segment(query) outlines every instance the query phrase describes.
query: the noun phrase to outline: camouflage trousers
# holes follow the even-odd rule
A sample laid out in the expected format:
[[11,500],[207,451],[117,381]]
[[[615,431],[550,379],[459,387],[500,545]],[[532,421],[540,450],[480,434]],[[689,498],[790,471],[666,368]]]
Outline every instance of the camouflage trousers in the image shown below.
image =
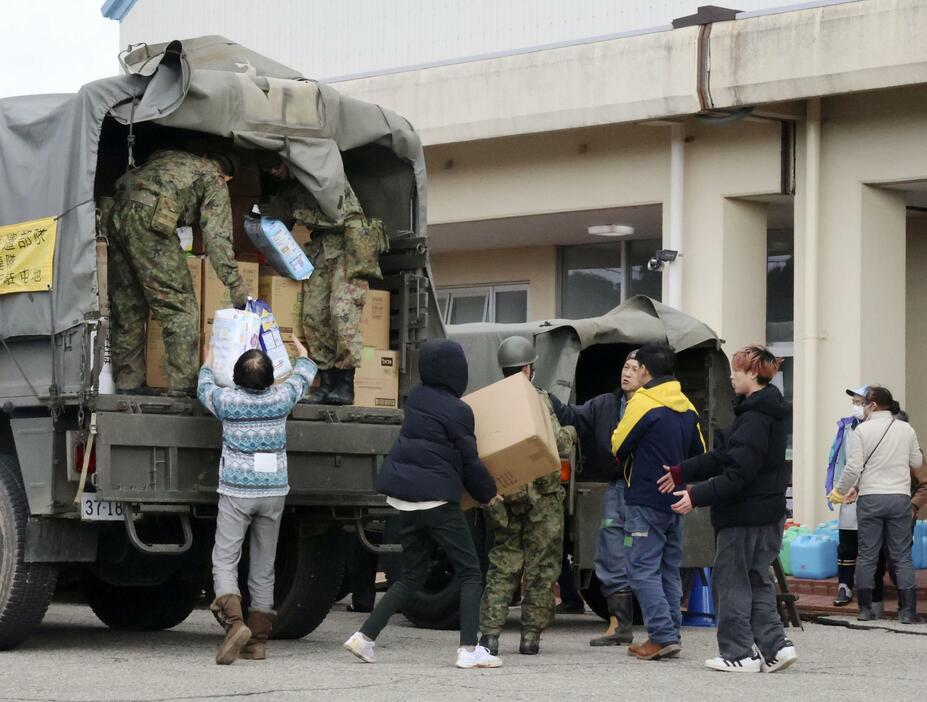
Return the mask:
[[554,612],[553,582],[557,580],[561,567],[564,524],[562,487],[555,492],[538,496],[533,503],[527,499],[509,500],[484,510],[494,534],[495,542],[489,554],[489,566],[481,605],[480,630],[482,634],[499,635],[504,626],[512,598],[524,573],[525,590],[521,608],[521,626],[523,632],[539,633],[549,624]]
[[360,324],[363,309],[370,284],[365,280],[348,277],[349,258],[344,253],[339,234],[321,236],[310,244],[309,251],[315,270],[311,276],[303,285],[302,323],[309,355],[321,369],[351,369],[360,366],[363,345]]
[[143,386],[146,375],[145,354],[147,325],[150,312],[163,326],[163,338],[166,357],[166,371],[170,389],[189,390],[195,389],[199,363],[199,311],[188,266],[176,235],[167,235],[153,231],[148,226],[152,212],[149,206],[134,202],[118,202],[114,205],[108,230],[110,242],[108,272],[111,312],[111,344],[115,382],[119,391]]

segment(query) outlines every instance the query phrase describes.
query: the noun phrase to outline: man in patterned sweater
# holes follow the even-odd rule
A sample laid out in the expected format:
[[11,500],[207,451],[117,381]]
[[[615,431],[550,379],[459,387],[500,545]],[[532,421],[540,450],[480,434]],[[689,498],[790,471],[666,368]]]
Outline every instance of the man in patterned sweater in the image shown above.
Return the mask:
[[[266,657],[265,647],[276,614],[273,610],[274,564],[279,530],[286,496],[289,491],[286,446],[286,419],[309,387],[318,369],[298,340],[293,340],[299,355],[292,375],[282,384],[275,386],[272,361],[260,350],[249,350],[237,360],[233,375],[236,388],[217,387],[212,369],[212,349],[199,373],[198,396],[203,405],[223,423],[223,445],[219,471],[217,528],[212,556],[215,599],[210,608],[227,633],[215,659],[218,664],[232,664],[238,657],[260,661]],[[247,626],[243,620],[238,578],[238,568],[244,537],[251,526],[248,586],[251,602]]]

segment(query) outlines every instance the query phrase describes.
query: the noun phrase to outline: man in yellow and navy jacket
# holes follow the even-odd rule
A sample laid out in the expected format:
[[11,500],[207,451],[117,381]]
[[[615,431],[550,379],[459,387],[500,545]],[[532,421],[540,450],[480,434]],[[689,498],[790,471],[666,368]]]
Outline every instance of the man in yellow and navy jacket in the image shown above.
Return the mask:
[[677,655],[681,649],[680,641],[682,585],[679,571],[682,555],[682,518],[671,510],[675,497],[659,493],[657,482],[665,472],[663,465],[673,465],[705,451],[697,413],[674,376],[675,358],[672,349],[665,343],[649,343],[641,347],[637,354],[641,387],[628,403],[625,413],[612,436],[612,449],[627,485],[624,544],[630,585],[641,607],[648,636],[644,644],[631,646],[628,653],[644,660],[655,660]]

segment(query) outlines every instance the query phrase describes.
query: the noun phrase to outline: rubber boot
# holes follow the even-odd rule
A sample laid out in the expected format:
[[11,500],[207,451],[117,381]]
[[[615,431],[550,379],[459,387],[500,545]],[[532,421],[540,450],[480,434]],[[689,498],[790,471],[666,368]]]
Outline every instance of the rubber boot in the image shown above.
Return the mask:
[[857,591],[857,598],[859,610],[857,621],[872,621],[876,619],[876,615],[872,608],[872,589],[865,589],[859,588]]
[[273,622],[277,615],[276,611],[256,610],[252,609],[249,613],[248,620],[248,626],[252,633],[251,637],[239,653],[240,659],[255,660],[266,660],[266,643],[271,633]]
[[483,634],[479,641],[479,645],[487,649],[491,655],[496,656],[498,655],[499,645],[499,635]]
[[337,371],[334,369],[320,369],[318,372],[319,386],[309,392],[302,402],[310,404],[327,404],[328,397],[333,385],[334,375]]
[[252,631],[244,623],[242,613],[240,596],[235,594],[227,594],[216,598],[210,606],[210,609],[219,623],[225,630],[225,637],[216,656],[216,663],[222,665],[232,664],[237,658],[242,647],[248,642],[252,635]]
[[522,631],[519,649],[519,653],[525,655],[537,655],[539,652],[540,633],[532,631]]
[[610,626],[609,631],[603,636],[592,639],[589,644],[595,647],[628,645],[633,642],[633,594],[629,591],[619,591],[607,597],[608,611],[615,626]]
[[925,620],[917,614],[916,608],[917,604],[917,586],[905,590],[899,591],[902,607],[899,611],[899,618],[898,620],[900,624],[924,624]]
[[336,374],[332,386],[325,404],[336,405],[352,405],[354,402],[354,383],[355,369],[337,369],[331,372]]

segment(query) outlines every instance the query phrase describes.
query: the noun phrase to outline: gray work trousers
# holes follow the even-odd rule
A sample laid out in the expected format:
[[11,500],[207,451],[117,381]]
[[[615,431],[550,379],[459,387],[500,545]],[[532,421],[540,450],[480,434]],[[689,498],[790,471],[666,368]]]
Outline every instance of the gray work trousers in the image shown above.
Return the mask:
[[241,594],[238,585],[238,568],[245,536],[250,526],[250,550],[248,574],[248,589],[251,600],[251,609],[272,611],[274,603],[274,566],[279,530],[286,497],[245,498],[233,497],[219,494],[215,544],[212,554],[214,589],[217,598],[226,594]]
[[913,516],[910,496],[903,494],[888,495],[864,495],[859,497],[857,503],[858,537],[859,546],[857,559],[856,584],[859,589],[874,589],[874,576],[884,542],[888,560],[894,565],[897,589],[907,590],[916,586],[912,560],[912,528]]
[[754,642],[766,659],[773,659],[786,641],[783,625],[777,610],[775,591],[770,579],[770,567],[780,553],[784,521],[762,526],[742,526],[723,528],[716,533],[716,557],[712,574],[712,593],[718,618],[717,639],[721,656],[731,661],[751,656]]

